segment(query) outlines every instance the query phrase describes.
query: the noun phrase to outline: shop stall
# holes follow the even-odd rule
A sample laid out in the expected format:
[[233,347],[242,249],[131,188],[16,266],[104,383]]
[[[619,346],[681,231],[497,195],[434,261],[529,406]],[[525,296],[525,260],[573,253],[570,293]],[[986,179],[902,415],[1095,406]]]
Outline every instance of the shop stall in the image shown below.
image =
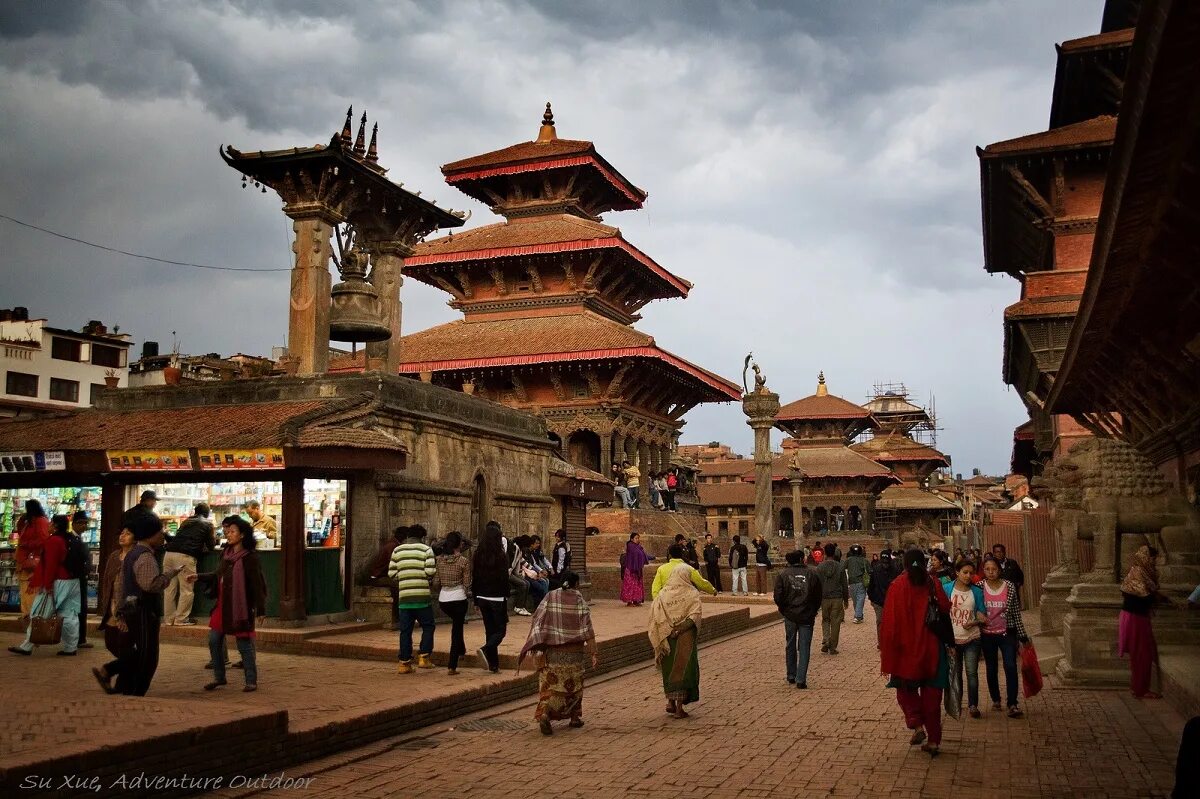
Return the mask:
[[[342,417],[355,402],[329,400],[230,406],[81,412],[70,417],[22,420],[0,424],[0,451],[26,446],[31,463],[52,465],[43,469],[0,470],[0,600],[16,600],[14,558],[16,518],[27,498],[39,498],[49,514],[87,510],[92,523],[85,535],[98,565],[115,546],[123,514],[149,488],[160,498],[156,510],[171,535],[201,501],[209,504],[219,541],[221,519],[240,514],[253,524],[268,585],[268,615],[297,622],[311,615],[338,614],[349,609],[352,558],[350,528],[356,486],[373,481],[378,470],[397,471],[405,468],[404,446],[384,431],[322,423],[323,410]],[[219,553],[210,553],[199,564],[200,571],[215,569]],[[198,595],[197,616],[208,609]],[[252,514],[246,506],[258,503]]]

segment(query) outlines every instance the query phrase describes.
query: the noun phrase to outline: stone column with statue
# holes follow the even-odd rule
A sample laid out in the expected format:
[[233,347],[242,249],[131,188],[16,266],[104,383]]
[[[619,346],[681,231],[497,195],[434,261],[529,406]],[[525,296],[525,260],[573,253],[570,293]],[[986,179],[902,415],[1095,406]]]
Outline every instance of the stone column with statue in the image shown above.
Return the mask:
[[[754,430],[755,517],[755,533],[769,539],[774,536],[772,480],[772,457],[770,447],[770,432],[775,423],[775,417],[780,409],[779,396],[767,389],[765,376],[754,361],[751,353],[746,356],[743,373],[744,394],[742,400],[743,411],[748,419],[747,424]],[[751,369],[754,375],[754,388],[750,388],[746,381],[747,372]]]

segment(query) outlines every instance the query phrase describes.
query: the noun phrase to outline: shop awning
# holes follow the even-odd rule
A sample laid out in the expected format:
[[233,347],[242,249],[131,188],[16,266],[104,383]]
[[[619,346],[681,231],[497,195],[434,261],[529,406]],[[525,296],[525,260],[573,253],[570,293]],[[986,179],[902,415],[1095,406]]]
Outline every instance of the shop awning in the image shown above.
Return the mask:
[[373,419],[378,404],[366,395],[348,398],[128,410],[88,410],[24,420],[0,421],[0,451],[63,452],[66,471],[101,472],[144,471],[148,472],[237,471],[299,467],[343,469],[404,469],[407,451],[403,443]]

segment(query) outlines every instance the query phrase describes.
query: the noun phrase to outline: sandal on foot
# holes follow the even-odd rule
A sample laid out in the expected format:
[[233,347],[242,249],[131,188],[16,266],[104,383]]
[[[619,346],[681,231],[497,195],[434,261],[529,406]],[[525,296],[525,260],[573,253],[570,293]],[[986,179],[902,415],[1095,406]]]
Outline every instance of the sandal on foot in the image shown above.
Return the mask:
[[539,728],[542,734],[546,736],[549,736],[553,734],[553,728],[548,720],[543,720],[539,722]]
[[1018,719],[1023,717],[1024,715],[1023,711],[1017,706],[1012,706],[1008,708],[1007,715],[1011,718]]
[[579,728],[584,726],[584,721],[581,719],[573,719],[569,722],[568,726],[572,728]]
[[913,732],[913,734],[910,740],[910,745],[914,746],[922,744],[926,741],[927,735],[924,729],[918,729]]
[[968,711],[969,716],[972,718],[977,719],[981,718],[982,714],[977,707],[971,707]]
[[932,757],[936,757],[939,753],[939,745],[930,743],[926,743],[921,746],[921,751],[928,753]]
[[222,680],[215,680],[208,683],[203,686],[203,690],[208,691],[213,691],[218,687],[226,685],[228,681]]
[[243,691],[248,693],[250,692],[254,692],[258,689],[256,684],[249,684],[244,686]]

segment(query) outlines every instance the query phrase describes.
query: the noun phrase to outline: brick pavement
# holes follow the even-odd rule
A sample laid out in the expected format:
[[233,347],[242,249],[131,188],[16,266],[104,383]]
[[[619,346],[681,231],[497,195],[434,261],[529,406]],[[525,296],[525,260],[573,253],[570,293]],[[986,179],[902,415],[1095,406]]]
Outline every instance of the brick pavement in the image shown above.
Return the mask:
[[[691,799],[751,799],[783,796],[941,798],[953,795],[1087,799],[1144,799],[1169,795],[1182,721],[1164,702],[1137,702],[1124,691],[1065,688],[1051,682],[1042,695],[1025,701],[1026,719],[1010,720],[1001,712],[985,712],[983,720],[946,721],[942,755],[934,760],[909,744],[898,707],[878,673],[873,624],[846,625],[839,656],[815,655],[807,691],[798,691],[783,682],[782,630],[778,625],[701,649],[702,701],[691,709],[692,718],[680,722],[665,716],[659,678],[653,669],[640,669],[593,685],[586,693],[584,730],[559,729],[552,738],[543,738],[531,720],[531,706],[393,741],[392,746],[351,750],[288,772],[290,776],[313,775],[304,797],[471,797],[524,799],[531,795],[660,797],[685,795]],[[272,796],[296,796],[297,792],[275,791]]]
[[[161,753],[165,769],[181,764],[192,772],[204,762],[203,744],[238,734],[251,735],[256,752],[274,763],[294,762],[420,727],[446,717],[526,696],[534,689],[529,668],[518,678],[509,669],[496,676],[472,667],[474,656],[468,658],[459,677],[449,677],[442,668],[405,676],[395,675],[395,633],[376,631],[327,638],[335,658],[259,652],[260,691],[249,695],[241,692],[242,671],[229,670],[230,686],[208,694],[201,689],[212,673],[203,669],[208,649],[190,645],[164,644],[155,681],[145,699],[103,695],[87,671],[111,658],[102,648],[84,650],[75,658],[56,658],[53,648],[41,648],[29,659],[1,652],[6,688],[4,698],[4,723],[0,725],[0,785],[8,775],[23,775],[36,765],[39,773],[58,774],[61,769],[114,773],[124,757]],[[644,632],[648,608],[629,609],[617,602],[593,602],[605,669],[646,658],[649,648]],[[709,632],[739,629],[746,625],[746,608],[711,608]],[[529,620],[513,617],[503,651],[511,663],[524,640]],[[482,642],[482,623],[468,624],[468,645]],[[356,647],[385,653],[387,660],[353,657]],[[0,633],[0,647],[19,642],[20,635]],[[753,608],[751,614],[761,620],[774,620],[765,608]],[[440,627],[437,641],[443,650],[448,644],[447,629]]]

